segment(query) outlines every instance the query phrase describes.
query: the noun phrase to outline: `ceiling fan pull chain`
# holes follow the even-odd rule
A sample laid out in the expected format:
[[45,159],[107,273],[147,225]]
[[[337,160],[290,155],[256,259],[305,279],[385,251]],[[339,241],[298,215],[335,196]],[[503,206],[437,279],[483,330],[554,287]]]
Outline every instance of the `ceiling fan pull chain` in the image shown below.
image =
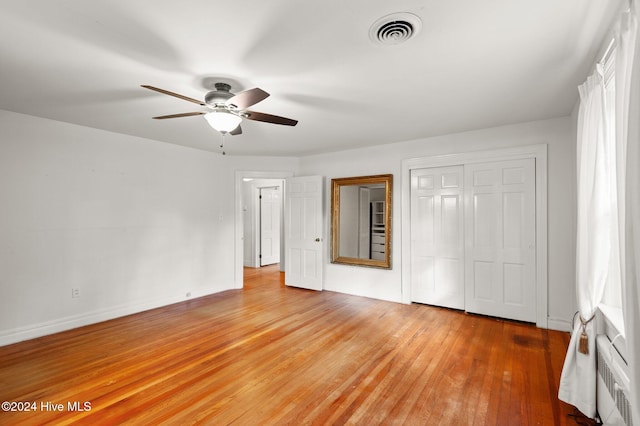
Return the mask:
[[222,155],[226,155],[226,152],[224,150],[224,139],[226,132],[220,132],[221,134],[222,139],[221,143],[220,148],[222,148]]

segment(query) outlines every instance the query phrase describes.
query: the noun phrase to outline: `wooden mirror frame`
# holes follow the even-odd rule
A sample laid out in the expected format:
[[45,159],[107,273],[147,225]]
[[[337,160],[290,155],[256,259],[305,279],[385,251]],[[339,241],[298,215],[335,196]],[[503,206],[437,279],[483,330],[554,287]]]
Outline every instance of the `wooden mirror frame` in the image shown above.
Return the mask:
[[[356,177],[338,178],[332,178],[331,193],[331,263],[391,269],[392,201],[393,174],[385,174],[383,175],[377,175]],[[383,260],[368,259],[340,256],[340,190],[342,186],[363,185],[374,185],[377,184],[384,184],[385,195],[384,198],[385,203],[384,208],[385,216],[384,220],[385,228],[385,251]]]

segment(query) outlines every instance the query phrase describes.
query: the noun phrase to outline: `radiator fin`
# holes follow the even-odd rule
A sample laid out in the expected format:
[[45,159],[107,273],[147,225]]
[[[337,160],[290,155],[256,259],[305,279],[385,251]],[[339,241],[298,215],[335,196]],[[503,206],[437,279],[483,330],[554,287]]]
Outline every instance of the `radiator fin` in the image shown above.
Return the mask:
[[617,408],[627,426],[633,426],[631,415],[631,407],[628,399],[624,391],[618,386],[616,386],[616,379],[601,350],[597,352],[597,364],[598,372],[602,378],[612,398],[615,402]]

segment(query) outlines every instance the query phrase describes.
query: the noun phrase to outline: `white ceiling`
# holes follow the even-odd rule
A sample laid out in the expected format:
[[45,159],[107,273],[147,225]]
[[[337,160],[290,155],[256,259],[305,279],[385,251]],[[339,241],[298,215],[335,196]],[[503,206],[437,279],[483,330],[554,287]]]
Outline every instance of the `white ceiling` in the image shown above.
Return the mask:
[[[235,93],[258,86],[272,95],[250,109],[297,119],[299,124],[293,127],[243,120],[243,135],[225,137],[226,153],[238,155],[302,155],[394,142],[508,124],[569,115],[577,99],[577,86],[585,79],[621,1],[593,0],[395,0],[268,0],[223,1],[213,0],[2,0],[0,7],[0,108],[11,111],[218,152],[221,138],[201,116],[152,121],[151,116],[203,110],[195,104],[140,88],[145,83],[201,100],[216,80],[230,83]],[[368,38],[369,27],[380,17],[396,12],[410,12],[422,18],[422,31],[403,45],[383,47],[375,45]]]

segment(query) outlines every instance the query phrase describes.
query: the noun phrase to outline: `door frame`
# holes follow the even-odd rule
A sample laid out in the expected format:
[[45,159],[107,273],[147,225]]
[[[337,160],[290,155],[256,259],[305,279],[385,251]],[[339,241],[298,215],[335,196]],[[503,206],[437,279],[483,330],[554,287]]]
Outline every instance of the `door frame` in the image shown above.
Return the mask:
[[[243,240],[243,222],[242,199],[242,184],[244,178],[263,179],[280,179],[284,181],[282,185],[286,185],[286,178],[294,176],[294,172],[290,171],[235,171],[235,209],[234,232],[234,240],[235,244],[234,251],[234,279],[233,288],[239,289],[243,288],[243,281],[244,277],[243,270],[244,265]],[[284,260],[281,255],[281,263],[280,267],[282,271],[284,267]],[[285,189],[283,186],[283,197],[285,197]],[[284,241],[281,242],[284,246]]]
[[402,303],[411,303],[410,297],[411,271],[410,265],[411,255],[411,226],[410,205],[411,197],[410,172],[414,169],[460,165],[468,164],[531,158],[535,158],[536,242],[536,325],[540,328],[548,328],[548,298],[547,215],[547,144],[538,144],[526,146],[489,150],[475,151],[406,159],[402,161],[402,266]]

